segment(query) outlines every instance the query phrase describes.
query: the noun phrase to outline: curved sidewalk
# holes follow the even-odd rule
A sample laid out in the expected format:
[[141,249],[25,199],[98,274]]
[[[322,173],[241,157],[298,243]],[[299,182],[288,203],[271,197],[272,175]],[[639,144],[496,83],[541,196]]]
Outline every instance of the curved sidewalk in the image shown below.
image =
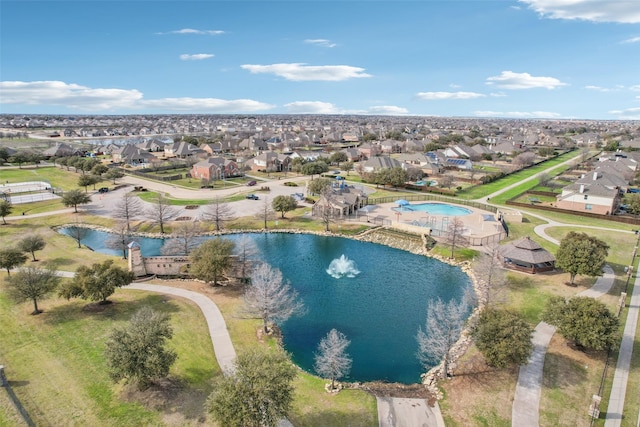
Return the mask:
[[[539,427],[539,406],[543,373],[544,361],[549,343],[556,329],[552,326],[544,322],[540,322],[535,328],[532,341],[535,346],[527,364],[520,367],[518,381],[516,387],[512,409],[512,427]],[[611,267],[607,265],[604,268],[604,275],[598,278],[594,286],[577,294],[578,296],[597,298],[607,293],[613,285],[615,276]]]
[[233,363],[236,357],[236,353],[227,330],[225,321],[218,307],[207,297],[199,293],[183,289],[160,285],[133,283],[123,288],[130,289],[154,292],[186,298],[198,305],[202,312],[207,323],[215,355],[219,365],[224,374],[227,375],[234,373],[234,367]]

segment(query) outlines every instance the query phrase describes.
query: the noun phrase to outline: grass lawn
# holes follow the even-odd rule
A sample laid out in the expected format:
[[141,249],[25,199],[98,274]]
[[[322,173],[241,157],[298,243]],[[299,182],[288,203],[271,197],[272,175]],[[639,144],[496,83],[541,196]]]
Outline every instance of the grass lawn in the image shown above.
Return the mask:
[[[115,303],[100,311],[86,310],[87,302],[54,298],[42,300],[40,306],[46,311],[40,316],[30,316],[30,303],[15,305],[8,300],[4,291],[4,276],[0,272],[0,322],[3,326],[3,345],[0,349],[0,358],[7,367],[7,373],[19,396],[37,425],[195,425],[207,417],[202,406],[211,389],[211,379],[220,373],[204,321],[198,308],[177,298],[130,290],[120,290],[111,298]],[[171,378],[183,385],[170,393],[170,405],[162,405],[163,399],[120,385],[112,385],[106,373],[103,355],[104,340],[113,326],[124,323],[137,308],[144,304],[171,313],[174,335],[171,344],[180,355],[171,372]],[[324,381],[301,371],[296,381],[296,395],[291,419],[300,426],[350,425],[358,426],[377,425],[376,398],[361,390],[347,390],[330,397],[324,390]],[[78,266],[115,258],[76,248],[76,242],[53,231],[50,226],[66,223],[65,215],[26,221],[0,227],[0,236],[4,242],[14,240],[28,229],[43,235],[48,243],[44,250],[36,253],[41,263],[47,260],[56,260],[61,270],[74,271]],[[237,352],[265,342],[256,335],[261,322],[254,319],[245,319],[237,314],[241,299],[241,288],[211,288],[196,282],[178,282],[169,284],[183,286],[187,283],[203,287],[199,291],[211,297],[222,311]],[[0,398],[0,425],[14,425],[12,412],[4,410],[5,402]],[[85,221],[106,225],[107,220],[86,216]],[[268,338],[266,344],[275,345],[275,340]],[[124,261],[117,259],[116,263],[124,267]]]
[[45,167],[37,167],[30,166],[19,169],[0,168],[0,182],[8,181],[12,183],[32,181],[46,181],[56,188],[61,188],[66,191],[79,188],[77,184],[80,174],[75,173],[61,168],[51,166]]
[[[468,199],[476,199],[488,195],[505,187],[516,183],[537,173],[559,164],[572,158],[580,158],[581,153],[575,152],[569,152],[529,168],[514,173],[487,184],[475,186],[457,193],[459,196]],[[534,184],[531,188],[538,184],[537,179]],[[556,173],[552,170],[550,174]],[[521,191],[514,194],[519,194]]]
[[[162,421],[164,413],[126,398],[131,389],[113,384],[108,376],[103,352],[105,340],[114,326],[123,325],[140,306],[147,305],[171,315],[175,338],[171,343],[178,348],[179,359],[171,371],[171,376],[186,384],[179,393],[189,394],[181,397],[203,402],[210,389],[207,381],[218,368],[210,348],[210,340],[200,311],[189,303],[130,291],[119,291],[110,298],[115,304],[104,307],[104,311],[86,310],[87,301],[68,301],[54,298],[42,301],[43,314],[30,317],[30,303],[15,305],[7,300],[3,283],[0,295],[0,320],[3,326],[3,344],[0,350],[0,356],[5,364],[8,378],[14,382],[14,390],[37,425],[90,425],[94,426],[129,425],[159,425]],[[202,406],[195,408],[191,405],[178,409],[174,415],[185,420],[194,420],[204,415]],[[185,408],[192,412],[180,413]]]

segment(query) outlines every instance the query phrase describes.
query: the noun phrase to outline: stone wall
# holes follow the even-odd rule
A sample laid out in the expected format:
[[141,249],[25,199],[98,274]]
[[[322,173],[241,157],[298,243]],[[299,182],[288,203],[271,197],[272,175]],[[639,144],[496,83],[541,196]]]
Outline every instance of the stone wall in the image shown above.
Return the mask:
[[189,258],[184,256],[157,256],[153,257],[142,257],[146,273],[147,275],[170,276],[175,276],[184,274],[183,269],[185,267],[189,264]]

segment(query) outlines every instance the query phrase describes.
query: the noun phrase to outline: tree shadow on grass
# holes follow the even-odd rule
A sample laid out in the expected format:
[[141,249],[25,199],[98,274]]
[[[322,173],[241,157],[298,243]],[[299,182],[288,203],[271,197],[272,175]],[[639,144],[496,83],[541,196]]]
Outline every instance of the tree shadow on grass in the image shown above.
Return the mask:
[[43,316],[47,322],[54,325],[83,320],[127,320],[139,309],[145,306],[149,306],[156,310],[166,313],[174,313],[180,310],[176,304],[171,302],[172,298],[164,295],[160,295],[150,294],[131,300],[121,300],[118,296],[114,295],[109,298],[110,303],[102,305],[97,302],[90,302],[82,300],[73,300],[66,304],[59,305],[45,311],[46,316]]
[[22,387],[26,386],[30,384],[30,381],[18,380],[9,380],[8,383],[12,388],[21,387]]
[[165,378],[157,381],[148,388],[144,390],[139,390],[133,385],[128,385],[123,391],[121,397],[124,400],[130,402],[138,402],[148,409],[161,412],[165,422],[172,425],[192,424],[188,421],[196,421],[201,424],[206,422],[207,414],[206,415],[205,403],[211,391],[210,389],[204,388],[197,388],[191,387],[182,380],[174,378]]
[[604,358],[606,358],[606,352],[600,351],[583,351],[567,344],[558,344],[548,351],[545,357],[544,372],[542,384],[543,388],[558,389],[562,389],[587,383],[589,379],[588,370],[596,364],[604,363]]

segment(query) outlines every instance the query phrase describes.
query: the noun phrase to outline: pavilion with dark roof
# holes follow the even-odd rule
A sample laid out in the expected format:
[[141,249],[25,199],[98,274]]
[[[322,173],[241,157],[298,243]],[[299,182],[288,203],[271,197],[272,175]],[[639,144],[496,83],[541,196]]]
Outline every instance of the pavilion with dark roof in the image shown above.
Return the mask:
[[555,269],[555,258],[551,253],[544,249],[536,242],[531,240],[528,236],[507,244],[500,248],[500,253],[504,267],[533,274],[540,272],[551,271]]

